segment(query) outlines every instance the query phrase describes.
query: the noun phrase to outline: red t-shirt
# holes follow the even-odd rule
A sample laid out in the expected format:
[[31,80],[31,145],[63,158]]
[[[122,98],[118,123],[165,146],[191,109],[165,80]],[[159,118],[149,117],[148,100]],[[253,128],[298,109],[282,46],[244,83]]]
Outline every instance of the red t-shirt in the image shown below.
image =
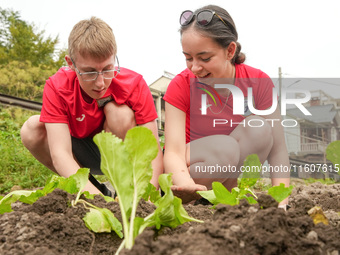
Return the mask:
[[[233,99],[237,100],[233,94],[225,97],[221,95],[217,95],[210,86],[200,84],[193,73],[188,69],[186,69],[175,77],[170,83],[164,97],[164,100],[174,106],[186,113],[186,143],[206,136],[220,134],[228,135],[236,128],[237,123],[241,123],[245,118],[251,114],[248,108],[248,88],[252,87],[252,100],[255,109],[260,110],[269,109],[272,105],[273,88],[274,86],[270,78],[265,73],[258,69],[253,68],[244,64],[236,64],[235,67],[236,72],[235,86],[243,92],[244,98],[244,114],[238,115],[233,114]],[[207,114],[203,116],[201,111],[202,107],[201,94],[207,94]],[[224,84],[223,79],[216,79],[216,82]],[[215,120],[219,120],[217,125],[213,126]],[[255,125],[260,125],[260,123],[252,123]]]
[[[67,67],[63,67],[54,75],[47,80],[44,88],[43,99],[43,104],[41,112],[40,121],[47,123],[65,123],[69,125],[70,134],[74,137],[79,138],[92,137],[103,129],[103,125],[105,118],[102,106],[100,109],[95,99],[91,103],[87,103],[82,97],[82,93],[76,73]],[[110,96],[119,104],[125,104],[132,108],[135,113],[136,124],[143,124],[157,119],[157,114],[151,93],[146,83],[141,75],[125,68],[121,68],[121,71],[117,77],[113,79],[106,93],[102,98]]]

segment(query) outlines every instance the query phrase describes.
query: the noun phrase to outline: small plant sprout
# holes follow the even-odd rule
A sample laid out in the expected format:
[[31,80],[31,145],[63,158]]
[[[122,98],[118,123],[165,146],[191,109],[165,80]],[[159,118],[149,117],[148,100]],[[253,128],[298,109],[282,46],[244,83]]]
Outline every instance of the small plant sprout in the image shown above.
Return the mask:
[[337,172],[340,176],[340,141],[334,141],[327,146],[326,151],[326,158],[333,163],[334,169],[335,167],[335,172]]
[[[210,202],[215,206],[218,204],[236,205],[239,204],[240,200],[245,199],[251,204],[257,203],[257,197],[252,188],[256,183],[260,177],[260,173],[262,168],[262,165],[257,155],[253,154],[248,156],[244,162],[244,166],[243,169],[247,170],[243,172],[241,178],[238,179],[238,186],[234,188],[230,192],[226,189],[222,183],[218,182],[212,182],[212,190],[206,191],[198,191],[199,194]],[[293,187],[294,186],[286,187],[282,183],[278,186],[275,186],[268,189],[268,194],[272,196],[276,201],[280,202],[282,201],[291,194]]]

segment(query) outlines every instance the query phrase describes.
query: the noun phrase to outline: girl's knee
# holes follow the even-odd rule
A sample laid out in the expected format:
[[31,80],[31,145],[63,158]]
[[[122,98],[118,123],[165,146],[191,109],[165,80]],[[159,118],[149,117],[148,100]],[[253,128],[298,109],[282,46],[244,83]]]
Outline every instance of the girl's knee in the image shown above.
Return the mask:
[[203,145],[205,146],[200,149],[204,150],[204,151],[207,161],[215,162],[219,164],[237,165],[239,160],[240,154],[240,148],[238,143],[233,137],[224,135],[215,135],[217,136],[212,136],[204,138],[208,140],[208,143]]
[[222,136],[217,138],[216,143],[220,145],[219,153],[217,153],[217,157],[218,156],[220,161],[224,162],[226,161],[231,165],[237,165],[238,162],[240,157],[240,148],[239,144],[233,137],[229,136]]
[[244,134],[245,134],[247,139],[252,142],[261,143],[272,143],[273,139],[273,135],[272,128],[269,122],[265,119],[261,117],[257,116],[252,116],[247,118],[246,118],[245,122],[246,124],[244,128],[245,130]]
[[190,174],[197,182],[211,188],[211,183],[214,181],[222,181],[234,174],[234,170],[239,162],[241,153],[239,144],[233,137],[224,135],[215,135],[206,137],[193,141],[190,146]]

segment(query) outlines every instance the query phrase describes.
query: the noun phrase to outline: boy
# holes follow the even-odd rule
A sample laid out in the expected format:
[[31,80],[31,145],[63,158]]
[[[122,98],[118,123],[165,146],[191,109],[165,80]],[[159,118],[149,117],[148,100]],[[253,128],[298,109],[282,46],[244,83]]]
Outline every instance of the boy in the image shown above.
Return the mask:
[[[158,141],[158,132],[156,122],[157,115],[150,91],[142,76],[130,70],[119,67],[115,38],[111,28],[103,21],[95,17],[88,20],[83,20],[76,24],[70,34],[68,44],[69,55],[64,56],[69,67],[63,67],[54,75],[47,80],[44,89],[41,115],[32,116],[24,124],[21,130],[21,136],[24,146],[31,152],[34,157],[51,170],[62,176],[67,177],[75,173],[79,168],[84,167],[90,168],[92,174],[102,174],[100,170],[100,153],[92,139],[94,135],[104,130],[124,139],[127,130],[137,125],[145,126],[151,130]],[[154,171],[151,183],[158,188],[158,176],[163,172],[162,154],[159,146],[159,153],[152,163]],[[110,195],[110,191],[105,186],[101,185],[90,174],[90,180],[84,189],[94,194],[101,192],[106,195]]]

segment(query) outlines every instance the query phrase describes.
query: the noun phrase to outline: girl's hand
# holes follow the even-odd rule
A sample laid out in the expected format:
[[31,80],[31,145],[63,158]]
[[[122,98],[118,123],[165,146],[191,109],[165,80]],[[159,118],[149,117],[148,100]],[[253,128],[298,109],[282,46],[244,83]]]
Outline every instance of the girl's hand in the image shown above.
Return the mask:
[[279,203],[278,208],[281,208],[285,210],[285,211],[291,207],[288,205],[288,198],[286,198],[286,199]]
[[191,202],[192,200],[196,200],[201,198],[201,196],[195,191],[205,191],[207,190],[206,186],[197,184],[193,184],[193,185],[184,186],[180,186],[174,185],[170,188],[172,189],[174,195],[182,199],[182,203],[185,204]]

